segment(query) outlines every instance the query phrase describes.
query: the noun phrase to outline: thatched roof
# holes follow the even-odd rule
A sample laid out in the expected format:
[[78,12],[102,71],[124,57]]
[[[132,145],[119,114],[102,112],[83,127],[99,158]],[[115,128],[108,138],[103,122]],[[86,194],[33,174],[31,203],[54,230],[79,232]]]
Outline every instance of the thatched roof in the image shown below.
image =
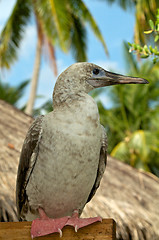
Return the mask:
[[[89,216],[94,216],[99,215],[106,218],[109,217],[115,219],[117,224],[117,239],[132,240],[141,240],[145,239],[150,240],[155,240],[159,239],[159,179],[153,175],[144,172],[138,171],[125,164],[110,157],[108,157],[108,162],[106,171],[99,189],[97,193],[90,203],[85,207],[83,215],[84,217]],[[0,100],[0,181],[0,221],[16,221],[17,219],[15,203],[15,191],[16,173],[20,151],[24,138],[29,126],[32,122],[32,118],[21,112],[12,106]]]
[[32,118],[26,115],[12,106],[8,104],[1,100],[0,101],[0,221],[16,221],[17,219],[15,203],[15,192],[16,176],[20,152],[24,139],[26,133],[28,128],[32,121]]
[[85,208],[83,216],[95,216],[99,214],[103,217],[108,217],[112,218],[116,221],[117,225],[117,233],[118,239],[125,239],[123,240],[131,239],[136,240],[155,239],[159,239],[159,179],[153,175],[143,172],[137,170],[121,162],[109,157],[108,162],[107,168],[103,178],[99,189],[96,195],[92,200]]

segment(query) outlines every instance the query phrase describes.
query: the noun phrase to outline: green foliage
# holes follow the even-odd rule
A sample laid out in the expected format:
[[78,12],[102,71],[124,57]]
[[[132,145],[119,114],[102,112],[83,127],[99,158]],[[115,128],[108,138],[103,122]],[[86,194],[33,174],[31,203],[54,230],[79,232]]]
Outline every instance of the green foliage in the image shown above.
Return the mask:
[[31,8],[31,4],[29,0],[25,1],[21,0],[17,0],[17,1],[11,14],[7,22],[0,35],[0,68],[9,68],[12,63],[17,59],[17,52],[19,48],[21,40],[22,40],[24,34],[24,30],[27,23],[29,19],[30,15]]
[[121,7],[125,10],[128,8],[130,8],[130,9],[135,6],[136,0],[106,0],[106,2],[108,2],[110,4],[115,3],[115,2]]
[[132,10],[134,7],[135,13],[135,19],[134,36],[134,40],[136,44],[145,45],[147,41],[149,41],[150,40],[144,32],[144,30],[149,28],[149,24],[147,20],[148,19],[152,19],[152,21],[155,21],[156,11],[158,7],[159,9],[159,0],[105,0],[106,2],[111,3],[116,3],[120,5],[124,10],[128,9],[128,8]]
[[[37,34],[38,39],[37,44],[38,45],[35,64],[35,69],[39,71],[34,72],[32,80],[37,82],[39,73],[42,48],[45,45],[47,45],[48,54],[52,63],[55,75],[57,74],[57,70],[55,50],[56,47],[60,47],[63,52],[72,52],[74,57],[77,62],[82,61],[87,61],[87,56],[86,52],[87,48],[87,40],[86,35],[87,31],[86,24],[90,24],[89,25],[91,29],[102,44],[107,55],[108,53],[107,48],[105,42],[101,33],[93,17],[82,0],[63,0],[62,5],[60,0],[37,0],[39,1],[31,0],[33,1],[27,0],[23,1],[21,0],[17,0],[14,8],[0,35],[0,68],[9,68],[17,58],[19,46],[23,36],[23,32],[29,20],[30,14],[34,15],[36,24]],[[32,110],[35,98],[36,88],[37,84],[32,84],[31,94],[25,111],[29,114],[32,114]]]
[[[129,51],[131,52],[133,51],[138,54],[141,58],[147,58],[151,56],[153,57],[153,62],[156,63],[159,59],[159,50],[157,46],[153,47],[150,44],[149,46],[145,45],[143,47],[139,44],[135,43],[129,43],[130,49]],[[146,34],[149,34],[154,33],[154,43],[157,43],[159,39],[159,9],[157,9],[156,18],[156,20],[155,21],[151,20],[149,20],[149,24],[151,29],[143,32]]]
[[49,44],[49,50],[53,49],[50,46],[59,47],[65,52],[72,51],[74,57],[76,61],[86,61],[87,59],[86,51],[87,47],[86,28],[86,24],[90,24],[89,25],[91,29],[102,44],[106,53],[108,53],[106,45],[102,35],[93,17],[82,0],[63,0],[63,4],[58,0],[42,0],[34,1],[27,0],[23,1],[21,0],[17,0],[15,6],[0,35],[0,68],[9,68],[13,62],[17,59],[18,51],[22,38],[24,34],[23,33],[29,21],[31,13],[33,13],[36,19],[38,36],[43,40],[43,44]]
[[65,53],[71,50],[76,61],[87,61],[86,51],[87,47],[86,34],[86,23],[88,23],[91,29],[102,44],[107,54],[107,48],[101,33],[93,17],[82,0],[75,0],[77,1],[71,0],[72,1],[64,0],[62,5],[58,0],[51,1],[51,5],[49,0],[44,1],[40,0],[35,2],[36,11],[38,18],[42,24],[44,31],[45,37],[49,38],[53,45],[58,45]]
[[151,171],[155,173],[153,169],[159,170],[159,162],[155,160],[157,156],[158,158],[159,148],[159,142],[157,142],[157,137],[159,136],[159,132],[157,133],[147,130],[138,130],[134,132],[133,132],[122,141],[117,144],[114,148],[111,153],[112,156],[114,156],[119,159],[123,160],[132,166],[137,168],[146,170],[147,171]]
[[106,97],[110,98],[112,102],[112,107],[109,109],[105,109],[101,102],[98,100],[98,106],[100,114],[101,123],[105,126],[108,134],[108,151],[113,156],[137,168],[143,169],[147,171],[151,171],[157,175],[157,171],[159,171],[159,127],[158,123],[159,115],[159,62],[155,65],[151,62],[146,62],[140,65],[136,62],[134,57],[128,51],[128,46],[125,44],[126,60],[129,70],[128,75],[133,76],[141,77],[149,80],[150,84],[146,85],[123,85],[113,86],[106,90]]
[[[86,6],[82,0],[78,0],[77,3],[79,4],[75,7],[78,9],[78,17],[80,18],[82,17],[84,23],[88,23],[90,27],[99,41],[101,42],[104,48],[106,54],[108,54],[107,46],[106,45],[104,39],[96,22],[92,15],[90,13]],[[75,12],[76,14],[76,11]]]
[[72,34],[71,40],[72,38],[71,50],[76,61],[87,61],[86,50],[86,40],[85,42],[86,36],[86,30],[81,22],[79,17],[78,17],[73,14],[72,15],[72,20],[73,18],[72,25],[73,23],[72,29],[71,36]]
[[8,83],[3,83],[5,82],[0,81],[0,99],[1,99],[17,107],[17,105],[19,101],[23,95],[24,92],[29,82],[29,80],[25,80],[27,81],[24,81],[17,86],[14,87],[9,85]]

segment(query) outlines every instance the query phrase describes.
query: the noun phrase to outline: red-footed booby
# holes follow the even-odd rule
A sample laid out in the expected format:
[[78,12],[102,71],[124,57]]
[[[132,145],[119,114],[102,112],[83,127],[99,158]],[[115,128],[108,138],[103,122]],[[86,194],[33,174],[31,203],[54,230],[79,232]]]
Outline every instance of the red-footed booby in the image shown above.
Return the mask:
[[125,76],[109,72],[94,64],[84,62],[74,64],[69,67],[59,76],[55,85],[53,96],[53,104],[54,110],[44,116],[39,116],[32,124],[27,134],[22,148],[17,177],[17,182],[16,197],[18,214],[20,220],[32,221],[31,236],[34,237],[41,236],[55,232],[62,234],[62,228],[66,225],[74,226],[76,230],[91,223],[102,220],[100,217],[84,219],[79,218],[80,215],[86,203],[90,201],[99,186],[102,177],[106,166],[107,150],[107,140],[104,128],[100,123],[98,109],[96,104],[92,97],[87,94],[95,88],[118,84],[144,84],[148,83],[145,79]]

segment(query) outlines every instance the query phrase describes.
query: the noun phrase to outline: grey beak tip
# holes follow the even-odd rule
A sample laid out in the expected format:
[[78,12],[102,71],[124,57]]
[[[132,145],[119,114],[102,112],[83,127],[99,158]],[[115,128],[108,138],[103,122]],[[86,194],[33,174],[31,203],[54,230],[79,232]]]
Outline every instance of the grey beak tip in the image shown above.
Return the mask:
[[145,78],[143,83],[145,84],[149,84],[149,83]]

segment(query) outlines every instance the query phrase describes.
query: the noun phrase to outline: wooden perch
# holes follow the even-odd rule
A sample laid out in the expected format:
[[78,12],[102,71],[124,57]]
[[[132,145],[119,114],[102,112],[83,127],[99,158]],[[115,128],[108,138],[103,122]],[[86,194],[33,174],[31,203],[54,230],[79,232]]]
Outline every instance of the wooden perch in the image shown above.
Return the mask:
[[[42,237],[35,238],[35,240],[63,240],[72,240],[70,239],[77,240],[115,240],[116,238],[116,224],[114,220],[112,219],[103,219],[102,223],[98,222],[90,225],[86,227],[79,229],[77,233],[75,232],[73,227],[68,226],[64,227],[63,231],[63,235],[61,239],[59,233],[56,233],[52,234]],[[0,222],[0,240],[31,240],[30,231],[31,226],[31,222]]]

